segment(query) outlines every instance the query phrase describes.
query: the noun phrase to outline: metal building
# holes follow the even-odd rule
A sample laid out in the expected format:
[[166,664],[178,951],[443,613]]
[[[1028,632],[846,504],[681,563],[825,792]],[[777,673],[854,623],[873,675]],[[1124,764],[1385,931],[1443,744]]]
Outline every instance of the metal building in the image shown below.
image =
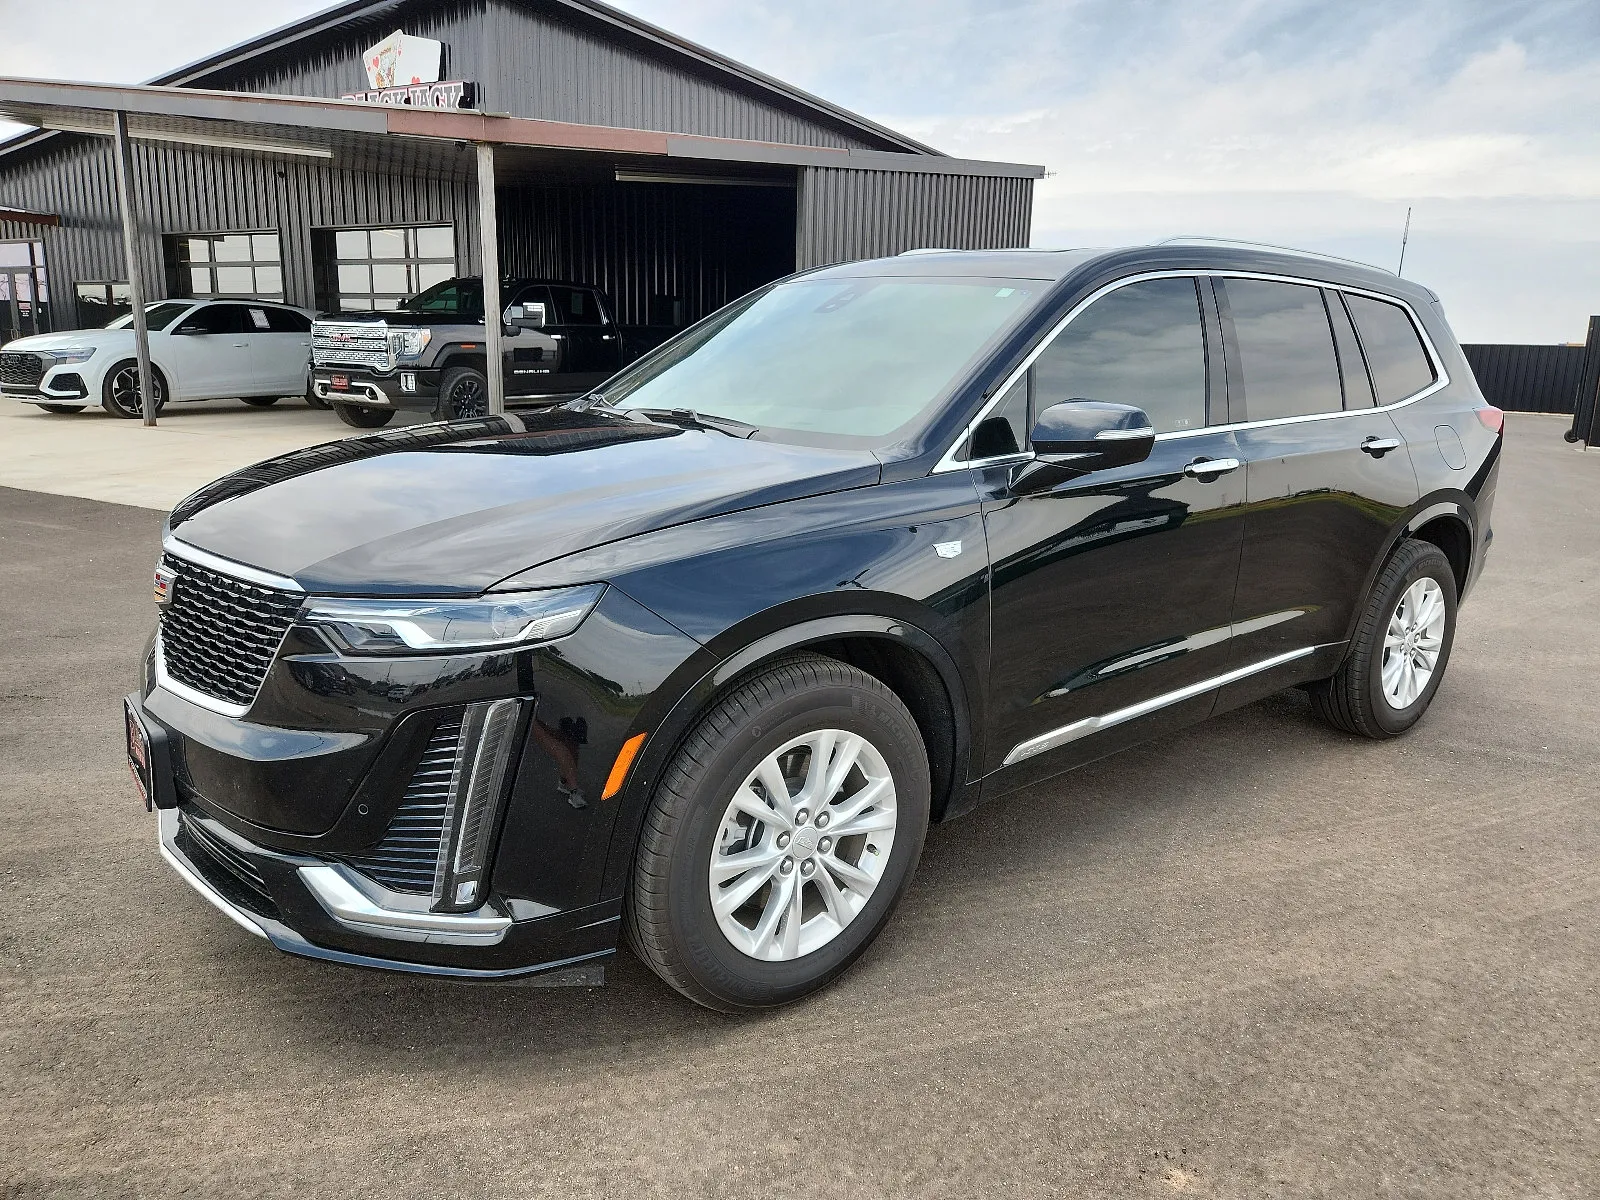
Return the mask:
[[[762,283],[800,268],[930,245],[972,248],[1027,245],[1037,167],[958,160],[593,0],[353,0],[133,89],[0,79],[0,115],[43,127],[0,146],[0,342],[19,332],[102,324],[128,303],[112,116],[126,114],[136,234],[131,247],[143,296],[256,295],[322,309],[384,308],[442,278],[479,272],[487,248],[504,274],[560,276],[601,285],[615,300],[619,322],[648,343]],[[375,49],[437,46],[424,86],[374,88]],[[487,161],[497,238],[482,242],[479,165]]]

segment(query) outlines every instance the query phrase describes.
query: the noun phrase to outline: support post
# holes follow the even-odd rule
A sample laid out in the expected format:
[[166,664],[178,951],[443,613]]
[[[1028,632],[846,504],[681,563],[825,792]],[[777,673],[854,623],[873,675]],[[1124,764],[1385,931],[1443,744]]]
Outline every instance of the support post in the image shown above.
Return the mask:
[[505,410],[502,320],[503,307],[500,292],[500,277],[495,189],[495,169],[494,146],[489,143],[477,143],[477,176],[483,293],[486,333],[485,342],[490,414],[503,414]]
[[156,385],[150,361],[148,332],[139,263],[131,152],[126,113],[118,109],[114,114],[114,155],[127,271],[138,367],[138,395],[145,427],[154,427],[157,423],[155,395]]

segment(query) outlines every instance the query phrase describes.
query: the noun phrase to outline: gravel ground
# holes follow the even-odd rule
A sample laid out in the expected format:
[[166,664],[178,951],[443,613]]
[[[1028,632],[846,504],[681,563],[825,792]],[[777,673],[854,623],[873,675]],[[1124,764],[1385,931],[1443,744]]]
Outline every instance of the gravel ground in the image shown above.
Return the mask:
[[0,805],[0,1195],[683,1196],[893,1195],[1585,1197],[1600,1193],[1597,1020],[1600,677],[1600,458],[1563,445],[1559,419],[1513,416],[1491,565],[1463,614],[1451,670],[1427,720],[1400,742],[1374,745],[1320,728],[1298,694],[1276,698],[1002,801],[933,833],[914,887],[886,935],[836,987],[809,1002],[761,1018],[727,1019],[683,1003],[623,954],[603,988],[474,987],[323,965],[281,955],[224,920],[164,867],[122,761],[118,705],[151,618],[147,584],[160,515],[91,501],[0,489]]

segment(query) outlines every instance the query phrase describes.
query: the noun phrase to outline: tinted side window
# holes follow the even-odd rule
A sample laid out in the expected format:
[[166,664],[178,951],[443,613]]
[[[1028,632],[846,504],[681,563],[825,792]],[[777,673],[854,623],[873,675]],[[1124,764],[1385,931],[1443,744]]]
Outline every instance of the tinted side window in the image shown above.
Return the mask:
[[1029,379],[1026,373],[1017,379],[989,416],[979,423],[972,436],[970,459],[983,459],[1018,453],[1026,445],[1029,434]]
[[1258,280],[1229,278],[1223,281],[1231,313],[1243,377],[1247,420],[1255,421],[1341,411],[1343,403],[1329,320],[1318,287]]
[[279,333],[309,333],[311,326],[310,320],[302,314],[292,310],[269,307],[265,310],[271,331]]
[[1411,396],[1432,384],[1436,377],[1430,361],[1409,316],[1400,306],[1363,296],[1349,295],[1347,299],[1381,403],[1391,404]]
[[1340,293],[1324,289],[1323,296],[1334,331],[1346,409],[1360,409],[1374,406],[1376,400],[1354,329]]
[[1145,280],[1113,291],[1079,314],[1045,350],[1035,364],[1035,412],[1065,400],[1087,399],[1133,405],[1146,411],[1158,433],[1199,428],[1206,424],[1206,366],[1204,338],[1196,282],[1191,278]]
[[603,316],[594,294],[584,289],[552,286],[550,290],[561,323],[567,325],[599,325],[603,323]]
[[185,331],[195,331],[205,334],[222,334],[241,333],[245,332],[244,307],[234,304],[212,304],[196,310],[183,321],[179,328]]

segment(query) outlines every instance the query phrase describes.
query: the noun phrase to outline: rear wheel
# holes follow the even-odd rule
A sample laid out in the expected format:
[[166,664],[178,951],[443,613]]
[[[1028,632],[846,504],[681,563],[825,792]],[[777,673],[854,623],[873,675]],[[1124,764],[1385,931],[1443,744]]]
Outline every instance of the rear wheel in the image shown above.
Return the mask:
[[445,419],[485,417],[489,415],[488,381],[484,373],[473,368],[456,367],[445,371],[441,379],[439,405],[440,415]]
[[666,768],[645,821],[627,905],[627,932],[635,953],[671,986],[702,1005],[731,1013],[794,1001],[827,985],[863,952],[887,921],[913,875],[927,828],[930,788],[927,754],[916,724],[900,700],[882,682],[847,664],[814,654],[784,660],[739,685],[705,715]]
[[[143,417],[137,360],[129,359],[114,364],[108,371],[102,386],[102,407],[110,414],[121,418],[136,419]],[[166,404],[166,383],[159,370],[152,366],[155,412],[160,413]]]
[[339,417],[344,423],[353,427],[364,429],[380,428],[388,424],[395,415],[392,409],[336,402],[332,406]]
[[40,404],[40,408],[47,412],[55,414],[75,414],[83,411],[88,406],[82,405],[60,404]]
[[1314,709],[1332,727],[1378,740],[1398,736],[1416,723],[1427,709],[1442,680],[1453,643],[1457,606],[1455,575],[1448,559],[1437,546],[1416,539],[1402,542],[1378,576],[1344,662],[1332,678],[1308,687]]
[[277,403],[280,397],[274,396],[260,396],[256,397],[240,397],[244,403],[253,407],[269,407]]

